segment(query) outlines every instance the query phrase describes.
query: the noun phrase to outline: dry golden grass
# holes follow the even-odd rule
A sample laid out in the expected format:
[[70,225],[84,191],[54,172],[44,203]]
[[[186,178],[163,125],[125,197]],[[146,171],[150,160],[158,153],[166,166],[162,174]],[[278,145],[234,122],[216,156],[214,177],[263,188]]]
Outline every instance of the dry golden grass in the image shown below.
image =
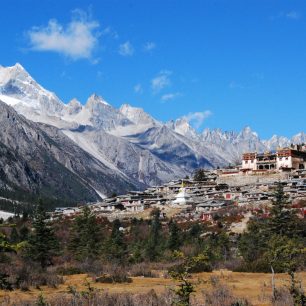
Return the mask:
[[[132,283],[120,284],[109,284],[95,283],[91,278],[84,274],[64,276],[64,283],[57,288],[42,287],[41,290],[35,289],[25,292],[18,290],[11,292],[0,291],[0,302],[5,296],[9,296],[11,300],[21,300],[36,299],[38,295],[42,293],[48,299],[62,293],[67,293],[69,286],[74,286],[78,291],[86,289],[86,281],[90,282],[92,287],[99,289],[107,290],[114,293],[128,292],[135,293],[145,293],[152,289],[159,293],[165,290],[165,288],[173,287],[176,284],[171,279],[161,278],[150,278],[134,277]],[[196,284],[196,295],[201,299],[202,295],[202,291],[206,292],[211,289],[211,277],[217,278],[222,283],[226,284],[233,292],[235,296],[247,298],[253,305],[260,306],[265,306],[270,305],[269,301],[271,296],[271,275],[262,273],[240,273],[223,270],[210,273],[199,273],[193,275],[193,280]],[[289,277],[285,274],[276,274],[276,286],[282,286],[289,285]],[[302,282],[305,291],[306,289],[306,272],[298,273],[297,278]]]

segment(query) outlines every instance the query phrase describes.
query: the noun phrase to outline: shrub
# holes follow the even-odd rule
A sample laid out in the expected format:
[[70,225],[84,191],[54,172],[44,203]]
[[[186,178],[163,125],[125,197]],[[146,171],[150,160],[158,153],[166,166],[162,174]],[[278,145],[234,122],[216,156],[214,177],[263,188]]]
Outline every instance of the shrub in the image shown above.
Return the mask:
[[248,301],[244,299],[242,300],[235,297],[234,296],[231,290],[226,286],[222,284],[218,280],[212,282],[213,288],[211,292],[206,294],[205,297],[206,304],[204,305],[211,306],[251,306],[251,305]]
[[9,275],[5,273],[0,273],[0,289],[5,290],[13,290],[12,284],[8,281]]
[[129,270],[131,276],[137,277],[140,276],[144,277],[153,278],[159,277],[159,274],[156,272],[152,271],[153,267],[153,266],[146,263],[140,263],[138,264],[132,265]]
[[101,276],[96,278],[95,279],[96,282],[105,283],[131,283],[132,281],[132,279],[126,275],[118,274],[111,275],[105,274]]
[[84,273],[79,267],[71,266],[67,267],[59,267],[56,269],[56,273],[60,275],[69,275],[80,274]]

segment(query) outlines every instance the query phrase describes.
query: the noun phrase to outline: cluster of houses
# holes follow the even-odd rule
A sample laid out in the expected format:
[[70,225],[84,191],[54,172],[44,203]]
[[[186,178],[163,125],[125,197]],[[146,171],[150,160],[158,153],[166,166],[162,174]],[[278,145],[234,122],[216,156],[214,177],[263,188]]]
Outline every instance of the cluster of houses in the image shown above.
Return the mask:
[[[276,185],[279,181],[274,181],[266,182],[259,179],[256,183],[235,185],[227,184],[219,180],[219,173],[216,169],[210,171],[206,171],[205,180],[201,181],[195,181],[191,179],[183,179],[172,181],[160,186],[151,187],[143,191],[132,191],[125,195],[121,195],[105,199],[101,202],[91,205],[92,210],[99,214],[110,216],[136,216],[138,212],[142,212],[147,209],[155,207],[163,208],[168,207],[181,208],[180,214],[194,219],[211,220],[214,214],[223,212],[235,207],[246,207],[250,205],[254,207],[269,203],[272,199]],[[306,170],[300,169],[287,178],[280,181],[284,185],[284,190],[290,200],[299,199],[306,199]],[[80,209],[76,208],[62,208],[56,213],[69,214],[74,214]]]
[[252,152],[244,153],[242,157],[242,164],[241,171],[254,171],[275,170],[288,171],[302,169],[300,170],[306,169],[306,145],[293,145],[292,147],[280,148],[275,151],[262,153]]

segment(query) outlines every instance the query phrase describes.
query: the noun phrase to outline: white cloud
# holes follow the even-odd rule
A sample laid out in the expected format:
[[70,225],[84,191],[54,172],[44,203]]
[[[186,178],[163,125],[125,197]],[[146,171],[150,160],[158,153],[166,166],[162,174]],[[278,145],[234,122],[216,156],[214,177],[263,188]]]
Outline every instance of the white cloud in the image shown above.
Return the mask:
[[132,56],[134,53],[134,49],[132,45],[129,41],[128,41],[124,43],[119,46],[119,54],[123,56]]
[[197,129],[201,127],[204,122],[208,117],[212,115],[212,112],[208,110],[201,112],[196,112],[190,113],[187,115],[182,117],[185,119],[193,126]]
[[48,25],[44,27],[34,27],[29,31],[27,32],[32,49],[38,51],[50,51],[62,54],[74,60],[83,58],[92,59],[93,52],[98,43],[98,34],[95,30],[100,27],[98,22],[90,18],[83,10],[75,10],[72,19],[66,26],[61,25],[57,20],[53,19],[49,20]]
[[294,20],[300,19],[301,15],[296,11],[291,11],[287,13],[286,14],[285,16],[290,19],[296,19]]
[[246,87],[240,83],[238,83],[235,81],[231,81],[229,85],[229,88],[232,89],[243,89]]
[[175,93],[170,93],[162,95],[161,100],[164,102],[166,102],[174,99],[182,95],[180,94],[182,93],[177,92]]
[[143,89],[141,84],[139,83],[135,85],[134,88],[134,92],[138,94],[139,94],[143,93]]
[[119,37],[118,33],[112,28],[108,26],[109,27],[107,27],[104,29],[103,30],[101,33],[101,34],[106,36],[107,35],[115,39],[118,39]]
[[144,46],[144,51],[149,52],[156,48],[156,44],[153,42],[147,42]]
[[297,20],[301,19],[302,16],[298,11],[292,10],[291,11],[285,12],[284,11],[280,12],[276,15],[271,16],[270,19],[274,21],[274,20],[286,18],[286,19]]
[[171,83],[170,78],[170,74],[171,76],[172,72],[167,70],[162,70],[157,76],[151,80],[151,87],[154,92],[158,92],[166,87],[168,87]]

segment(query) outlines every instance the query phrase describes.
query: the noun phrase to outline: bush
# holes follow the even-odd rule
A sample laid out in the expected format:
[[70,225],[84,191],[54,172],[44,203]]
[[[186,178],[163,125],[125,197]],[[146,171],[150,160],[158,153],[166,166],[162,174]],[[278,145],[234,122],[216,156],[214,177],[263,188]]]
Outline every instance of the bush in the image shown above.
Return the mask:
[[60,275],[71,275],[80,274],[84,273],[79,267],[71,266],[67,267],[59,267],[56,269],[56,273]]
[[251,306],[251,304],[246,300],[242,300],[235,297],[233,295],[232,291],[226,286],[222,284],[220,284],[219,280],[212,282],[213,288],[211,292],[206,294],[205,297],[206,304],[204,305],[211,306]]
[[0,289],[5,290],[13,290],[12,284],[8,281],[9,275],[5,273],[0,273]]
[[95,279],[96,282],[103,283],[131,283],[132,281],[132,279],[126,275],[116,274],[112,275],[106,274],[103,275],[96,278]]
[[129,270],[131,276],[137,277],[141,276],[143,277],[154,278],[159,277],[159,274],[156,272],[152,271],[152,266],[146,263],[141,263],[133,265],[132,265]]
[[[6,279],[12,288],[13,289],[20,289],[26,292],[31,287],[39,288],[41,286],[47,286],[55,288],[60,284],[63,283],[63,279],[51,270],[44,271],[35,264],[28,263],[23,265],[0,267],[1,271],[3,268],[4,274],[7,275]],[[0,278],[0,285],[1,283],[1,276]]]
[[[96,306],[138,306],[143,305],[158,306],[162,305],[165,306],[169,306],[173,305],[173,299],[170,292],[168,291],[164,294],[157,295],[153,289],[147,293],[140,294],[120,293],[111,293],[103,291],[94,290],[89,292],[78,292],[74,290],[69,293],[61,294],[47,300],[43,299],[44,304],[40,304],[38,305],[59,306],[81,306],[85,305]],[[33,305],[33,301],[23,301],[17,302],[13,304],[16,306],[26,306]]]

